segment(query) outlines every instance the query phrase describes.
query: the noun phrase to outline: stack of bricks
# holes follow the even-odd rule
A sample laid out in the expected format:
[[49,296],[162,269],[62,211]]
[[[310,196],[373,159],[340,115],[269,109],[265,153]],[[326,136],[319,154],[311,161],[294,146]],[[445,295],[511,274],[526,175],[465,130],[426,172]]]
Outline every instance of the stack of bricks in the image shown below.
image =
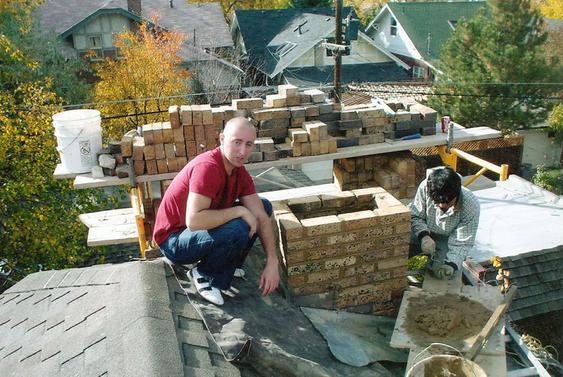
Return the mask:
[[343,309],[356,312],[379,314],[392,314],[398,309],[402,293],[406,287],[406,265],[408,257],[410,233],[410,211],[381,187],[370,188],[274,202],[274,216],[279,238],[280,259],[283,270],[283,285],[287,293],[296,304],[331,309]]
[[337,144],[336,139],[328,136],[327,125],[320,121],[305,121],[300,128],[292,128],[288,129],[289,136],[287,139],[287,143],[291,144],[293,157],[304,156],[310,156],[334,153],[337,151]]
[[335,182],[341,190],[348,190],[376,186],[381,186],[389,193],[400,199],[407,198],[413,198],[416,192],[416,165],[411,152],[406,151],[391,153],[335,160],[333,167],[333,174]]
[[430,135],[434,135],[436,132],[437,112],[429,107],[423,105],[411,100],[406,100],[403,102],[388,102],[384,105],[393,125],[393,130],[385,133],[386,139],[397,139],[418,133],[422,136]]

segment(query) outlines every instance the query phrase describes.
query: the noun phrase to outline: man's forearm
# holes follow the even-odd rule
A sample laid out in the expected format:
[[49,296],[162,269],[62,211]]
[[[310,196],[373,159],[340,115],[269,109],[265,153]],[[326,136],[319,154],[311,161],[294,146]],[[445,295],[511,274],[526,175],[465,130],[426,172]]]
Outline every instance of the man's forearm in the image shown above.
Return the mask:
[[267,262],[271,263],[275,262],[277,264],[278,260],[276,252],[275,243],[275,239],[271,222],[270,218],[266,216],[265,218],[261,219],[260,224],[258,231],[258,235],[261,241],[267,257]]
[[241,217],[242,215],[240,206],[236,206],[230,208],[213,210],[211,209],[206,209],[190,216],[189,217],[186,222],[187,227],[192,230],[207,230],[215,228],[224,224],[233,219]]

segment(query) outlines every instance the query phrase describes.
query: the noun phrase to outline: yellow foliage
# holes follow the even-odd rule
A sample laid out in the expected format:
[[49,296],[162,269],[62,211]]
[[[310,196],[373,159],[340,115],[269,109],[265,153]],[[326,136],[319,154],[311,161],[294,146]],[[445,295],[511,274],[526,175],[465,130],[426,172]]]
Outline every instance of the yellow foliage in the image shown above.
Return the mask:
[[[219,3],[221,4],[224,14],[226,18],[231,18],[231,14],[236,9],[284,9],[289,7],[291,0],[220,0]],[[218,0],[195,0],[194,3],[216,3]]]
[[[183,41],[183,37],[181,33],[162,31],[150,28],[147,24],[142,24],[137,32],[129,31],[122,32],[116,36],[115,46],[119,49],[120,59],[108,59],[95,66],[95,72],[99,79],[94,88],[94,102],[108,102],[98,107],[104,117],[109,117],[123,115],[132,115],[127,117],[110,120],[103,120],[104,136],[120,139],[124,132],[140,125],[166,119],[169,100],[160,98],[169,96],[182,95],[188,93],[188,83],[189,73],[180,66],[181,60],[179,54]],[[177,103],[178,99],[171,102]]]
[[379,11],[389,0],[345,0],[344,3],[347,6],[353,6],[357,14],[360,21],[364,27],[368,25],[371,20],[375,17]]
[[552,19],[563,19],[563,1],[559,0],[534,0],[533,3],[537,6],[544,17]]

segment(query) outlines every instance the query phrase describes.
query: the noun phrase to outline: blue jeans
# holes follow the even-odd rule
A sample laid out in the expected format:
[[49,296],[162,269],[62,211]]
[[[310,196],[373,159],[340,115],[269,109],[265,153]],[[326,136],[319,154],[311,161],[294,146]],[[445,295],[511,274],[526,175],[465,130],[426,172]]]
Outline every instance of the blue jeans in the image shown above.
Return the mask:
[[[203,275],[211,279],[211,285],[220,289],[229,289],[235,269],[242,266],[257,237],[256,233],[251,239],[249,235],[250,227],[242,218],[236,218],[214,229],[192,231],[187,228],[172,234],[160,245],[160,249],[168,259],[177,264],[185,264],[198,263],[198,271]],[[272,205],[267,199],[261,198],[264,208],[268,216],[272,215]],[[241,205],[238,201],[236,205]]]

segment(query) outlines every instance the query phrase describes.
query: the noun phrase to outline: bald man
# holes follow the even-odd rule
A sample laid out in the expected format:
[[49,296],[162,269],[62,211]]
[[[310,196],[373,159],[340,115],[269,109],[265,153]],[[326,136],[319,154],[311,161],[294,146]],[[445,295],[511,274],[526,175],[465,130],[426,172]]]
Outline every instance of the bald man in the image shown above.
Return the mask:
[[279,283],[278,261],[275,251],[275,243],[271,221],[272,207],[269,201],[259,198],[252,179],[243,165],[254,149],[256,134],[254,127],[246,118],[238,117],[227,122],[220,136],[220,147],[199,155],[187,164],[174,179],[164,195],[156,217],[153,238],[167,258],[175,264],[198,264],[188,274],[199,294],[205,299],[217,305],[221,305],[225,302],[220,291],[229,289],[234,275],[243,275],[242,265],[256,238],[260,238],[267,257],[266,264],[260,278],[259,287],[265,297],[276,289]]

